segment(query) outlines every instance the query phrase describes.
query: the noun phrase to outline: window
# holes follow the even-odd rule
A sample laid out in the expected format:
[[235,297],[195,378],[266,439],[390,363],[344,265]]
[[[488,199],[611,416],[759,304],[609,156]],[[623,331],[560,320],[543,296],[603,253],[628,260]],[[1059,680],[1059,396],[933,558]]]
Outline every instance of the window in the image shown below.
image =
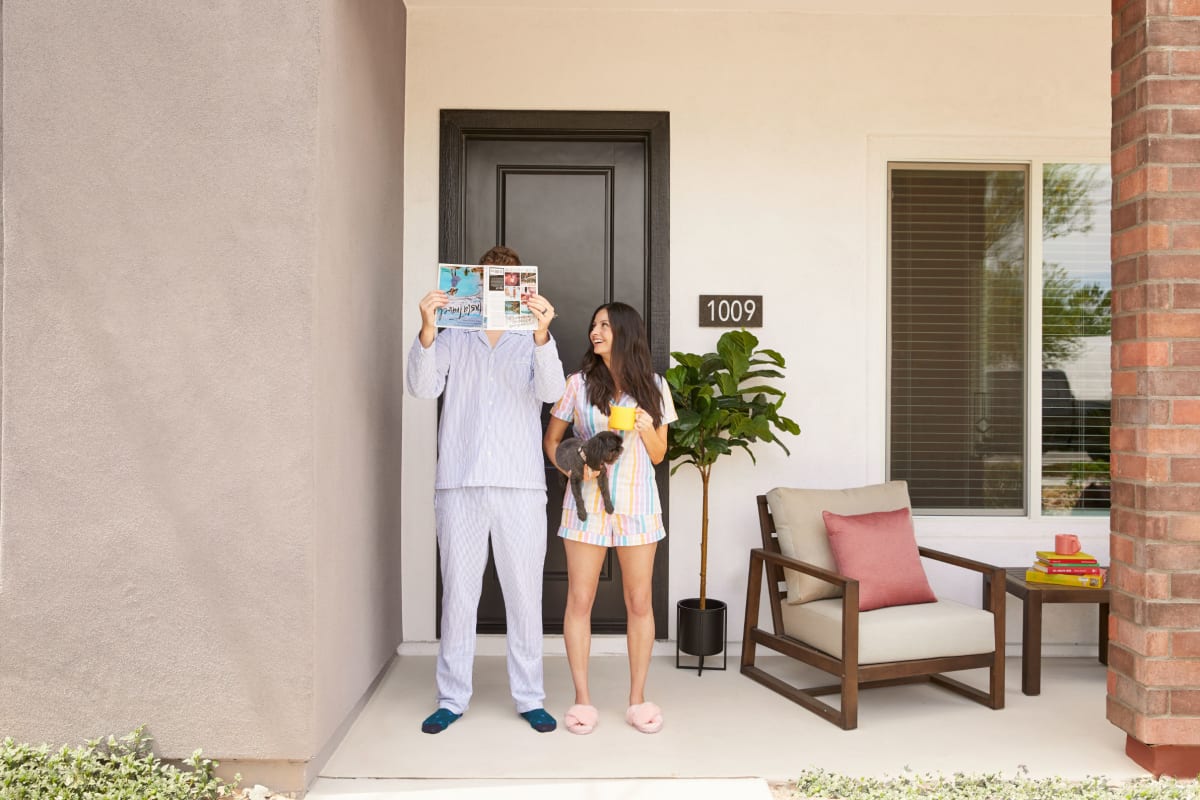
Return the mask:
[[1046,164],[1042,170],[1042,322],[1041,339],[1042,389],[1042,446],[1041,503],[1043,513],[1107,513],[1109,506],[1109,466],[1111,305],[1110,217],[1111,207],[1111,179],[1108,165]]
[[[1099,165],[1044,164],[1033,174],[1025,165],[890,165],[888,469],[892,478],[907,480],[914,508],[926,514],[1026,514],[1031,481],[1041,482],[1037,513],[1105,513],[1107,504],[1109,278],[1107,172]],[[1030,442],[1041,441],[1041,473],[1031,474]],[[1044,254],[1042,268],[1029,275],[1030,241]],[[1031,222],[1031,191],[1040,192],[1041,221]],[[1039,386],[1031,386],[1029,365],[1041,363]],[[1041,318],[1040,335],[1029,335],[1030,320]]]

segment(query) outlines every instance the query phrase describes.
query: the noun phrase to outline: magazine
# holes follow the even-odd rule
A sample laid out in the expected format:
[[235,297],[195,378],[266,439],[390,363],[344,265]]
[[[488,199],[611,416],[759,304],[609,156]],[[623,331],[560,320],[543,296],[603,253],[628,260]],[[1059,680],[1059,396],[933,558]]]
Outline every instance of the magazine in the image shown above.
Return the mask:
[[437,326],[482,330],[489,329],[532,330],[536,328],[536,320],[528,306],[529,296],[537,292],[537,266],[526,266],[439,264],[438,289],[450,295],[449,304],[437,311]]

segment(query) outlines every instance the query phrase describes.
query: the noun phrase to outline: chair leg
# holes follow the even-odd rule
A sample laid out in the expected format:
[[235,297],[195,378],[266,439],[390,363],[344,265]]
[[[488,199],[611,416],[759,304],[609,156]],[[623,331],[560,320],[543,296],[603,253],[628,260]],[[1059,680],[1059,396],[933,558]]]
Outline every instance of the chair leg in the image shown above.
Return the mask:
[[852,730],[857,728],[858,694],[859,690],[857,658],[854,663],[844,662],[844,670],[841,682],[841,708],[839,726],[846,730]]
[[755,554],[751,553],[749,564],[741,656],[741,666],[744,673],[746,667],[753,667],[755,662],[755,641],[751,631],[757,626],[759,614],[762,574],[765,569],[765,562]]
[[990,701],[989,706],[993,709],[1002,709],[1005,705],[1004,687],[1005,683],[1005,656],[1003,647],[999,646],[993,656],[993,662],[989,671],[989,687]]
[[1003,570],[996,568],[988,587],[991,594],[988,605],[993,615],[995,643],[995,648],[989,677],[990,707],[994,709],[1003,709],[1005,702],[1004,692],[1005,678],[1005,644],[1006,628],[1005,624],[1006,598],[1006,578]]

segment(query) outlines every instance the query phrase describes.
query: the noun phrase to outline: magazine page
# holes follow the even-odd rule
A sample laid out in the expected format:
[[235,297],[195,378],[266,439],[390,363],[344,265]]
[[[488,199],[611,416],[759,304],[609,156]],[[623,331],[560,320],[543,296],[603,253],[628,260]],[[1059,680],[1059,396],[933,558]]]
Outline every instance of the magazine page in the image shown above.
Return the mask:
[[439,264],[438,289],[449,295],[449,304],[437,310],[437,326],[480,330],[489,329],[534,330],[537,321],[528,306],[529,296],[537,292],[537,267],[530,266],[512,267],[488,265]]
[[485,329],[484,300],[484,275],[485,267],[476,265],[439,264],[438,289],[450,295],[448,305],[437,310],[437,327],[443,327],[478,329]]
[[531,294],[537,293],[537,266],[488,266],[488,290],[487,306],[488,328],[492,329],[529,330],[536,328],[536,320],[528,306],[528,300]]

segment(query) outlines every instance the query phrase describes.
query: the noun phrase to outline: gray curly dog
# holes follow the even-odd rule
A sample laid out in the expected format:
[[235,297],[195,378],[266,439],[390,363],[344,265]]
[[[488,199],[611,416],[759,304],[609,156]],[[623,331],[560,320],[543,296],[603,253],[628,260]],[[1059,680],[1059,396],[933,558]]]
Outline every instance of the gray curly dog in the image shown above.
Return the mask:
[[574,437],[563,440],[555,450],[557,466],[567,472],[579,519],[584,522],[587,518],[582,495],[582,485],[585,465],[599,472],[597,479],[598,485],[606,512],[611,514],[614,510],[608,483],[608,466],[615,462],[622,452],[623,444],[621,436],[609,431],[603,431],[585,440]]

